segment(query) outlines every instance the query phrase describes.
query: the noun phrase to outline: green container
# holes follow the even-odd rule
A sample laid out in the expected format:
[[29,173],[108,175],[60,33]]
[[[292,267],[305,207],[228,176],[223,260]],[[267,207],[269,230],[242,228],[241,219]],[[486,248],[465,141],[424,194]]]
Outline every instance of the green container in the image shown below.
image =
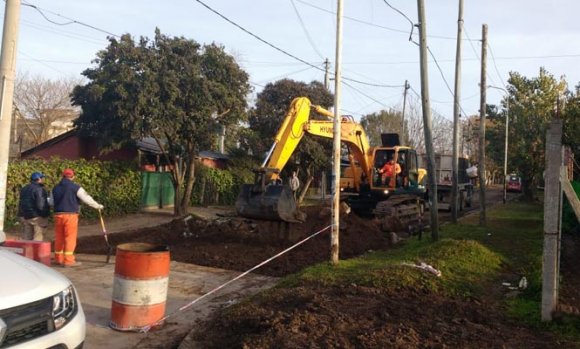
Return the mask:
[[167,172],[141,172],[142,191],[141,202],[142,208],[157,208],[172,207],[174,204],[174,199],[175,193],[171,179],[171,173]]

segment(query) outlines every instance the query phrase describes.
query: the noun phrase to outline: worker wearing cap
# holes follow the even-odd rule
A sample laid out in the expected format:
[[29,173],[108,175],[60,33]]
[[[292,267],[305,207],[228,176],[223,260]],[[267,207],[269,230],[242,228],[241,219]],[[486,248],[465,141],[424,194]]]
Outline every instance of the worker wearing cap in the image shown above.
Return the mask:
[[62,174],[62,180],[53,188],[50,199],[54,207],[55,235],[54,252],[56,264],[66,267],[77,266],[81,264],[75,260],[74,252],[76,247],[78,230],[78,219],[81,201],[90,206],[98,210],[102,210],[104,206],[95,201],[81,186],[73,182],[75,175],[73,169],[65,169]]
[[50,211],[47,200],[48,194],[44,187],[44,181],[45,175],[40,172],[33,172],[30,177],[30,183],[23,187],[20,193],[19,206],[19,211],[18,215],[22,226],[21,239],[28,240],[43,241],[45,231],[48,225],[48,218]]

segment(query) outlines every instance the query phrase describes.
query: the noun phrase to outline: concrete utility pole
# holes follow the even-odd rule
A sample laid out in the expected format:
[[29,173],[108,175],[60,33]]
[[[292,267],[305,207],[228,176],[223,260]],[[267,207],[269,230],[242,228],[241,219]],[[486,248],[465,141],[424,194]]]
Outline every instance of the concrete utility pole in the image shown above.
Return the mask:
[[403,103],[402,112],[402,129],[401,142],[403,142],[403,144],[407,144],[405,132],[405,116],[406,106],[407,92],[410,87],[408,83],[408,80],[405,80],[404,89]]
[[542,286],[541,319],[544,321],[552,321],[552,313],[556,309],[558,297],[559,255],[560,244],[562,200],[560,180],[560,167],[562,163],[562,157],[561,144],[563,121],[560,119],[552,119],[546,138],[546,167],[544,197],[544,234],[543,257]]
[[454,100],[454,111],[453,134],[452,166],[452,222],[457,224],[458,212],[458,164],[459,130],[460,99],[461,93],[461,63],[462,41],[463,13],[463,0],[459,0],[459,4],[457,28],[456,60],[455,73]]
[[480,88],[481,97],[480,98],[480,116],[479,139],[479,161],[478,170],[480,190],[480,217],[479,222],[480,226],[485,227],[486,225],[486,211],[485,192],[486,188],[485,181],[486,183],[485,162],[485,145],[486,99],[486,92],[487,88],[486,79],[486,67],[487,45],[487,25],[483,23],[482,28],[481,77]]
[[10,132],[11,128],[14,86],[14,80],[16,68],[17,43],[18,39],[18,29],[20,14],[20,0],[6,0],[5,13],[2,43],[0,58],[0,76],[1,80],[0,91],[0,244],[4,243],[6,236],[4,230],[4,225],[6,206],[7,176],[10,148]]
[[325,67],[324,84],[324,86],[328,91],[330,87],[330,82],[329,84],[330,79],[329,75],[330,63],[327,57],[324,63]]
[[438,213],[437,192],[435,168],[435,157],[432,139],[432,126],[430,102],[429,95],[427,54],[426,29],[426,22],[424,6],[424,0],[418,0],[419,33],[420,43],[420,53],[421,85],[422,107],[424,127],[425,144],[427,156],[427,168],[430,208],[430,223],[432,238],[435,242],[439,238],[438,227]]
[[337,22],[336,45],[335,76],[334,120],[333,121],[333,157],[332,190],[333,199],[332,206],[332,216],[331,239],[330,249],[331,255],[331,261],[334,265],[338,264],[339,258],[339,234],[340,182],[340,160],[341,138],[341,125],[340,108],[341,86],[341,60],[342,38],[342,27],[343,5],[343,0],[337,0]]

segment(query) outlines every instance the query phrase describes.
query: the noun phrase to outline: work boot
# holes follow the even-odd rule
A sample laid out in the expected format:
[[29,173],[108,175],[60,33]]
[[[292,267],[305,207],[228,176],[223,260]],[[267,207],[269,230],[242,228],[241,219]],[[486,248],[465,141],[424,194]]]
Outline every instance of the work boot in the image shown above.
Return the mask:
[[67,268],[72,267],[77,267],[81,265],[82,265],[82,263],[78,261],[73,262],[75,263],[68,264],[64,264],[63,267]]

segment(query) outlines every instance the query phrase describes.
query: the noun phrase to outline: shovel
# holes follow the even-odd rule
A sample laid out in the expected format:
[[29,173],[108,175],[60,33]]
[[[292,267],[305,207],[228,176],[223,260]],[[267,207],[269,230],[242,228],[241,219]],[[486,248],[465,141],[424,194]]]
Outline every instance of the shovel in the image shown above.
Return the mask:
[[108,249],[107,254],[106,261],[107,265],[109,263],[113,248],[110,244],[108,240],[108,237],[104,222],[102,215],[101,210],[98,210],[103,234]]

